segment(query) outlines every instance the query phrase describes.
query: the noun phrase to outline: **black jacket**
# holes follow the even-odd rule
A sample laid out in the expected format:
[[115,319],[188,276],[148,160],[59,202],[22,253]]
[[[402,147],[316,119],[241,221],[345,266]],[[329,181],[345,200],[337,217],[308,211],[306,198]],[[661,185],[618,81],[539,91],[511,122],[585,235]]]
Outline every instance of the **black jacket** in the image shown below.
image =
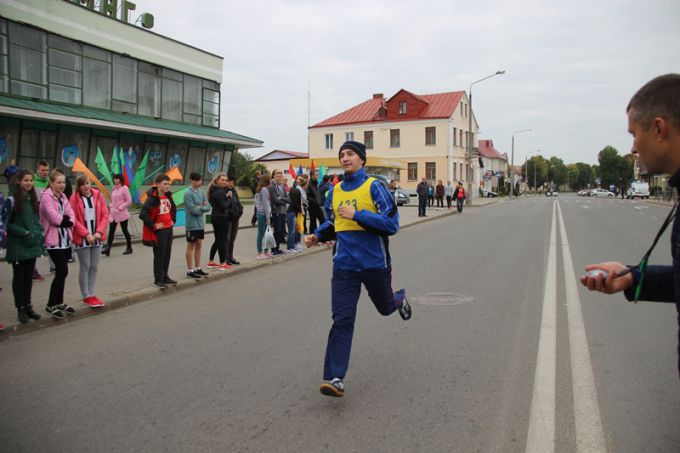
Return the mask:
[[230,197],[226,196],[226,209],[227,217],[231,220],[238,220],[242,216],[243,212],[243,207],[241,203],[236,188],[229,189],[225,189],[225,194],[230,193],[233,195]]
[[297,186],[290,189],[289,195],[290,199],[290,203],[288,207],[287,212],[299,213],[302,212],[302,196]]
[[418,196],[421,197],[427,197],[428,195],[428,185],[422,182],[417,185],[416,191]]
[[322,201],[320,195],[318,187],[318,181],[310,180],[307,189],[307,197],[310,209],[320,209],[322,205]]
[[227,209],[228,211],[229,205],[227,202],[226,189],[221,188],[216,186],[211,186],[208,191],[209,193],[208,200],[212,208],[211,218],[228,218]]

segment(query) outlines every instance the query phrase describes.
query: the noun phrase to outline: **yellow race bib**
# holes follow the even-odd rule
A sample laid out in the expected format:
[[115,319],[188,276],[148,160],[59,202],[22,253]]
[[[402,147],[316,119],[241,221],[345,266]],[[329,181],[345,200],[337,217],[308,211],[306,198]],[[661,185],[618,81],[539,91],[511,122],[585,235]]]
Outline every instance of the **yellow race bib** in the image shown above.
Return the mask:
[[352,205],[357,210],[364,210],[376,213],[379,212],[370,194],[370,187],[375,178],[369,177],[363,184],[354,190],[346,191],[342,189],[342,183],[337,184],[333,189],[333,209],[335,217],[334,224],[336,232],[364,230],[356,221],[342,218],[338,213],[338,209],[343,206],[348,206]]

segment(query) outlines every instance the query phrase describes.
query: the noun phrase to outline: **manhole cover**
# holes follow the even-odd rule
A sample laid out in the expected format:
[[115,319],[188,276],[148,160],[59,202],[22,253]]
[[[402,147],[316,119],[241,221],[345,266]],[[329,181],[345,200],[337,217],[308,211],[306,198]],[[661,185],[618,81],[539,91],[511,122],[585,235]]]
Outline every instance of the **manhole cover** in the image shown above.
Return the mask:
[[458,305],[474,301],[473,297],[468,295],[453,293],[426,293],[428,294],[418,295],[410,298],[413,302],[422,305],[444,306],[451,305]]

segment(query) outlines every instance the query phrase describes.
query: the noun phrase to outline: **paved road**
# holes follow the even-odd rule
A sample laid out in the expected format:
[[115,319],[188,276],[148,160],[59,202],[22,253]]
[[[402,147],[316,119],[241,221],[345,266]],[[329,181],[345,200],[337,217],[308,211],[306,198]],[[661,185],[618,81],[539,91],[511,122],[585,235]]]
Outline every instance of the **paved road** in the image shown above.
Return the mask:
[[[539,197],[498,203],[405,229],[391,241],[395,285],[407,287],[414,305],[414,318],[406,323],[397,316],[380,317],[364,295],[361,300],[345,399],[329,399],[317,394],[329,321],[329,254],[312,254],[130,307],[54,328],[11,337],[0,343],[0,359],[5,370],[0,396],[4,409],[0,415],[0,444],[8,451],[505,451],[572,451],[600,443],[608,451],[680,451],[680,390],[675,362],[676,336],[675,306],[667,304],[629,304],[616,297],[582,292],[567,297],[571,277],[585,264],[607,256],[634,263],[645,250],[667,208],[644,203],[559,196],[559,201]],[[587,355],[579,341],[577,306],[582,308]],[[666,237],[653,256],[656,262],[669,262]],[[567,255],[574,261],[570,268],[563,263]],[[593,377],[591,388],[586,380],[588,369]]]

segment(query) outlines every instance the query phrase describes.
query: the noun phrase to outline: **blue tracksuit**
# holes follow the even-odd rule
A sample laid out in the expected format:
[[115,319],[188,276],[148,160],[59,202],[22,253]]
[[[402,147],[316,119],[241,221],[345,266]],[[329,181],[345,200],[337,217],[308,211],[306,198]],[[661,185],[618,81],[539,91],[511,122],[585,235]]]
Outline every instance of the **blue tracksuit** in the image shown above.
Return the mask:
[[[333,188],[330,189],[325,206],[328,219],[313,232],[322,241],[335,239],[336,243],[333,256],[332,303],[333,324],[329,334],[324,367],[324,379],[344,378],[348,367],[357,306],[362,284],[366,287],[369,296],[380,314],[387,316],[396,310],[404,296],[404,290],[393,293],[391,285],[391,262],[388,236],[396,233],[399,228],[399,216],[395,202],[389,191],[381,182],[376,180],[370,185],[370,196],[377,211],[357,210],[353,218],[363,230],[345,231],[336,232],[334,226],[335,216],[333,206]],[[340,183],[343,191],[348,192],[358,189],[369,178],[363,168],[354,174],[346,175],[344,181]]]

